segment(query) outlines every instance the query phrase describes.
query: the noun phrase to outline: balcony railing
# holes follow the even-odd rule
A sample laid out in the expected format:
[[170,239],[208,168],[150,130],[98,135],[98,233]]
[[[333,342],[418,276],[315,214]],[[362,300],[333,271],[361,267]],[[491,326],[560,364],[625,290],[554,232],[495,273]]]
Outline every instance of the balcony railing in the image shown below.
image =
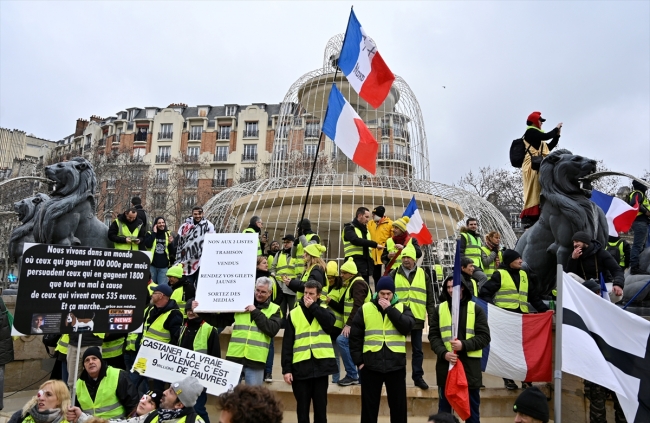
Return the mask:
[[86,143],[84,146],[84,150],[90,149],[91,147],[91,143]]
[[283,152],[279,153],[277,152],[273,154],[273,160],[277,160],[278,161],[283,160],[281,161],[289,159],[288,158],[288,154],[285,152]]
[[212,161],[219,162],[224,162],[228,160],[228,154],[215,154],[214,156],[214,160]]
[[221,187],[227,187],[228,185],[228,179],[224,178],[216,178],[218,179],[213,179],[212,183],[212,187],[214,188]]
[[200,141],[202,137],[202,132],[190,132],[189,135],[189,140],[192,141]]
[[307,128],[305,131],[305,137],[311,138],[315,138],[319,137],[320,133],[320,129],[318,128]]
[[241,176],[239,180],[240,183],[243,183],[255,181],[257,178],[256,179],[255,175],[244,175],[246,176]]
[[243,137],[246,138],[258,138],[259,136],[259,130],[245,130],[243,133]]
[[410,159],[408,155],[395,153],[381,153],[381,151],[378,155],[378,160],[395,160],[407,162],[410,162]]
[[106,138],[102,138],[98,140],[98,146],[102,147],[106,145]]
[[191,179],[186,179],[185,183],[185,187],[189,188],[193,188],[198,187],[198,179],[190,178]]
[[381,136],[384,137],[389,137],[390,135],[390,127],[382,127],[381,130]]
[[195,163],[199,161],[199,155],[195,154],[184,154],[183,158],[186,163]]
[[170,155],[157,155],[155,161],[157,163],[166,163],[170,161]]
[[144,156],[136,155],[135,155],[131,157],[131,162],[134,163],[142,163],[144,160]]
[[120,143],[121,135],[120,136],[119,134],[115,136],[113,140],[113,144],[118,144]]
[[162,179],[155,179],[154,182],[154,187],[158,188],[162,188],[167,186],[168,184],[168,179],[166,178]]
[[252,162],[257,161],[257,153],[246,153],[242,154],[242,162]]
[[218,140],[229,140],[231,131],[230,130],[226,131],[221,131],[221,129],[218,133]]
[[158,139],[161,140],[171,140],[173,136],[173,132],[159,132],[158,135]]

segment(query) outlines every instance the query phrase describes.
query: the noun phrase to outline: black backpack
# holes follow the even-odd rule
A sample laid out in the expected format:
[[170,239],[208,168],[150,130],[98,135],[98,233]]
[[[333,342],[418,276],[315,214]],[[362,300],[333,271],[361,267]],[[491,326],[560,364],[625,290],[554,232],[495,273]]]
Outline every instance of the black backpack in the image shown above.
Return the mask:
[[509,153],[511,165],[516,168],[521,168],[524,160],[525,156],[528,152],[525,146],[524,140],[523,136],[519,138],[512,141]]

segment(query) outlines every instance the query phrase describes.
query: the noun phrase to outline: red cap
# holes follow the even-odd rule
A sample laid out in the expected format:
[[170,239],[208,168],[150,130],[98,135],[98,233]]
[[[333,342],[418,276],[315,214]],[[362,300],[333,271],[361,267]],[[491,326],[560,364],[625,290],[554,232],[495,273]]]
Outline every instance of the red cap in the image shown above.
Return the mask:
[[540,122],[544,122],[547,120],[541,117],[541,112],[537,111],[534,111],[528,116],[527,121],[529,121],[536,125]]

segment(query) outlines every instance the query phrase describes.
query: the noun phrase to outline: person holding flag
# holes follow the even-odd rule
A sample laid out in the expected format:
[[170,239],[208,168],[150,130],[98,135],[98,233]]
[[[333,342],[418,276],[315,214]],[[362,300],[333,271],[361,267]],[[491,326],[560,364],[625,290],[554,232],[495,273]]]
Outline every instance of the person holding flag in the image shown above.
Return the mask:
[[[441,302],[434,313],[429,314],[429,339],[432,350],[437,355],[436,372],[439,394],[439,413],[444,412],[450,413],[453,409],[468,423],[478,423],[480,419],[480,390],[482,383],[481,361],[482,351],[490,342],[490,331],[484,311],[472,301],[472,287],[462,282],[460,271],[460,248],[457,246],[453,280],[448,278],[441,296]],[[463,389],[462,382],[466,382],[468,392],[464,394],[465,401],[458,399],[463,397]],[[453,378],[461,381],[458,385],[446,385]],[[456,376],[451,372],[457,372]]]
[[408,247],[414,250],[416,254],[416,260],[422,256],[422,251],[416,239],[411,237],[407,229],[407,226],[410,220],[409,217],[402,217],[392,222],[392,230],[393,236],[386,240],[386,246],[382,253],[382,260],[386,266],[385,274],[388,274],[391,270],[399,268],[402,263],[402,258],[403,250]]

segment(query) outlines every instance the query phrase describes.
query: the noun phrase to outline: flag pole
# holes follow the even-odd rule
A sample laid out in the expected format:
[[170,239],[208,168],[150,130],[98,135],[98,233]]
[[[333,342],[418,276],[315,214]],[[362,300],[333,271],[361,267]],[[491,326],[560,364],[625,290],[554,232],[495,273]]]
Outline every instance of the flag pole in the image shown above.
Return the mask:
[[[320,147],[325,134],[322,130],[322,121],[321,123],[321,130],[320,135],[318,141],[316,152],[312,166],[306,194],[304,200],[301,216],[298,222],[297,227],[297,232],[300,233],[300,225],[304,218],[312,184],[315,170],[317,164]],[[335,83],[339,72],[338,60],[337,60],[334,78],[333,79],[333,83]],[[353,7],[352,5],[347,25],[346,26],[346,31],[344,35],[343,44],[347,35],[347,29],[349,25]]]
[[562,385],[562,335],[563,313],[563,266],[558,263],[557,268],[556,282],[557,290],[557,296],[555,316],[556,316],[555,345],[555,358],[554,381],[554,390],[555,394],[554,401],[554,423],[561,423],[561,407]]

